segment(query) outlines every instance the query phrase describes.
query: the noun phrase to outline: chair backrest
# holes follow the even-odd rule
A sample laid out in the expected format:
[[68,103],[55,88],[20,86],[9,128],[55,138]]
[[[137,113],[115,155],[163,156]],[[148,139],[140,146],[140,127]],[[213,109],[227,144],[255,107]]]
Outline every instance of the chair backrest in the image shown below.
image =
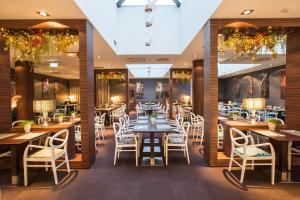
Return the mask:
[[246,147],[249,143],[248,137],[241,131],[235,128],[230,128],[230,135],[232,146],[232,148],[239,147]]
[[[64,148],[64,150],[67,150],[67,143],[69,135],[69,131],[68,129],[64,129],[60,131],[53,135],[50,139],[49,143],[50,147],[54,150],[55,149],[59,149]],[[58,143],[60,144],[57,144]]]
[[190,127],[190,123],[188,122],[183,122],[181,126],[182,128],[181,127],[181,132],[185,135],[187,135],[189,132]]
[[20,123],[24,122],[26,120],[16,120],[18,121],[14,121],[12,124],[12,129],[14,127]]
[[218,136],[223,136],[224,134],[224,129],[222,124],[218,124]]
[[121,124],[116,122],[114,123],[113,124],[113,128],[115,136],[117,136],[121,128]]
[[[38,121],[38,124],[42,124],[43,123],[45,119],[44,118],[43,116],[40,116],[37,121]],[[46,120],[48,122],[50,122],[52,120],[48,117]]]
[[105,123],[105,119],[106,113],[103,113],[100,118],[100,121],[103,125]]
[[75,128],[75,133],[81,133],[81,126],[80,125],[76,125]]

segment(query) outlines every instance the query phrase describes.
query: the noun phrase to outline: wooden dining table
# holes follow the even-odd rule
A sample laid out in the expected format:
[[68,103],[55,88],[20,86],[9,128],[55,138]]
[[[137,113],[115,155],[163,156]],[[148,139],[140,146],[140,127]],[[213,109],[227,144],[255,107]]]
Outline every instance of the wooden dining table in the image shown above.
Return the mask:
[[155,143],[155,135],[160,136],[158,137],[163,137],[163,134],[166,133],[171,132],[173,129],[169,122],[163,117],[162,116],[157,118],[155,124],[152,124],[148,116],[139,116],[141,117],[137,118],[136,122],[133,128],[133,132],[140,134],[150,134],[150,156],[143,156],[142,161],[142,166],[164,166],[163,156],[162,151],[161,145],[156,148]]
[[50,133],[51,135],[51,131],[47,130],[42,130],[36,131],[32,130],[31,133],[24,133],[24,130],[20,131],[13,131],[1,132],[0,135],[0,146],[3,147],[7,147],[10,149],[11,153],[11,181],[12,185],[15,185],[19,183],[20,165],[21,163],[24,150],[29,143],[29,142],[39,140],[40,138],[47,137]]
[[270,143],[272,144],[274,148],[277,155],[278,162],[278,166],[280,171],[280,177],[282,182],[292,182],[292,175],[288,168],[288,162],[289,146],[290,146],[292,142],[299,142],[300,140],[300,131],[282,129],[280,130],[271,131],[267,129],[262,129],[252,128],[247,131],[250,131],[254,133],[268,138]]

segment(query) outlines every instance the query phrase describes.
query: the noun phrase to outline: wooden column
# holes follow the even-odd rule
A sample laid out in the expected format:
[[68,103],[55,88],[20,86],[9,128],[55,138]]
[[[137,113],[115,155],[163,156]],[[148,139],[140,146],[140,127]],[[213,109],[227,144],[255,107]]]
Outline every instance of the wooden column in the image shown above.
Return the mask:
[[15,64],[15,68],[16,90],[16,94],[21,96],[17,104],[17,116],[18,120],[32,120],[34,117],[33,111],[34,89],[34,70],[33,63],[29,61],[16,61]]
[[203,108],[204,98],[204,91],[203,93],[204,87],[204,81],[203,77],[204,73],[204,61],[199,59],[200,60],[195,60],[193,61],[192,80],[192,99],[193,111],[195,114],[203,116],[203,112],[204,106]]
[[3,49],[3,45],[4,44],[0,43],[0,131],[6,131],[10,129],[11,127],[12,118],[11,113],[11,87],[10,62],[10,56],[9,51],[4,51]]
[[80,75],[80,106],[81,126],[82,148],[82,168],[88,168],[92,165],[95,160],[95,141],[94,118],[94,107],[95,103],[94,92],[94,83],[93,48],[93,26],[88,22],[86,22],[85,28],[79,32],[79,53]]
[[217,141],[217,132],[218,114],[217,110],[218,96],[218,79],[217,58],[218,54],[217,49],[218,35],[218,31],[217,27],[211,19],[205,24],[204,31],[204,108],[203,112],[205,121],[204,148],[204,158],[206,162],[207,162],[209,166],[217,166],[217,148],[218,150]]
[[173,69],[170,69],[169,85],[169,107],[170,105],[169,110],[170,108],[169,113],[169,118],[172,119],[173,119]]
[[291,129],[300,130],[300,119],[299,115],[300,111],[300,106],[299,102],[300,96],[300,68],[299,70],[300,62],[300,31],[299,28],[296,32],[292,33],[288,36],[287,42],[286,65],[286,119],[286,123],[288,128]]

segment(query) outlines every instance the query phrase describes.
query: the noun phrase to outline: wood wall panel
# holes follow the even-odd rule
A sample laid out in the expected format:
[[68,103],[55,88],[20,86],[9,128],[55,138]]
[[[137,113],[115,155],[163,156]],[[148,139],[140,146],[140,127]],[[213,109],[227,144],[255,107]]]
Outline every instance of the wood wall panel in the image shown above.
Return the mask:
[[193,67],[192,90],[192,99],[193,111],[195,114],[203,116],[203,112],[204,106],[203,107],[204,101],[204,82],[203,84],[204,79],[203,74],[204,76],[204,64],[203,60],[194,60],[193,63]]
[[207,162],[209,166],[217,166],[217,148],[218,150],[217,141],[217,132],[218,114],[217,110],[218,96],[218,71],[217,58],[218,54],[217,50],[218,40],[217,41],[218,34],[218,30],[216,24],[211,20],[205,24],[204,31],[204,48],[205,46],[204,53],[204,111],[205,127],[204,142],[205,140],[204,147],[204,158],[206,162]]
[[86,22],[86,27],[85,31],[79,31],[79,50],[80,78],[80,106],[81,126],[82,148],[82,166],[85,168],[89,168],[93,163],[95,159],[95,138],[94,115],[94,107],[95,103],[94,92],[94,77],[93,54],[93,26],[88,22]]
[[11,113],[11,82],[10,77],[11,79],[10,70],[10,57],[9,52],[7,52],[3,50],[3,45],[4,44],[0,43],[0,131],[5,131],[10,130],[11,126],[11,122],[12,118]]
[[16,61],[15,64],[15,72],[16,90],[16,94],[21,96],[17,104],[17,119],[20,120],[30,120],[34,119],[33,107],[34,93],[34,70],[33,63],[28,61]]
[[286,69],[286,122],[287,126],[289,129],[293,129],[300,130],[300,119],[299,115],[300,111],[300,106],[299,102],[300,98],[300,46],[300,30],[298,29],[297,31],[289,35],[287,42],[287,46]]

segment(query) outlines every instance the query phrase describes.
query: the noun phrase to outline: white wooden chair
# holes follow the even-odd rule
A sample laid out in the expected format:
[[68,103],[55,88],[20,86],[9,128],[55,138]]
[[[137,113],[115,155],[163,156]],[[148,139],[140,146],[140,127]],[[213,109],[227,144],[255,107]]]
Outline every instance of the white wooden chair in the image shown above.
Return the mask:
[[19,124],[24,122],[26,120],[18,120],[13,122],[12,123],[12,128],[13,128]]
[[190,161],[188,147],[188,134],[190,126],[190,123],[188,122],[184,122],[180,130],[179,134],[168,134],[166,137],[164,148],[165,155],[166,157],[166,165],[168,165],[168,157],[169,151],[183,151],[189,165],[190,163]]
[[80,125],[76,125],[75,128],[75,145],[78,151],[79,150],[80,152],[81,148],[81,127]]
[[204,118],[202,116],[198,115],[196,115],[191,126],[192,126],[191,130],[193,139],[197,139],[200,138],[200,145],[202,145],[204,136]]
[[[70,169],[67,151],[67,145],[69,133],[70,132],[66,129],[65,129],[58,132],[51,137],[48,137],[46,141],[44,146],[32,145],[28,145],[25,150],[24,153],[23,157],[24,169],[24,185],[27,186],[28,184],[28,168],[33,167],[31,168],[45,167],[47,172],[49,166],[50,167],[51,167],[53,171],[54,178],[55,184],[58,184],[57,171],[58,168],[65,164],[66,164],[68,172],[69,173],[70,173]],[[56,165],[56,160],[63,157],[64,161],[58,165]],[[36,151],[35,151],[31,154],[29,154],[29,150],[30,148],[38,150]],[[51,165],[47,164],[51,162]],[[46,164],[41,164],[43,162]],[[37,163],[38,164],[33,164],[33,163]]]
[[124,126],[119,123],[114,122],[116,123],[113,124],[113,128],[115,135],[115,145],[114,164],[115,167],[117,160],[120,156],[120,153],[123,152],[135,152],[136,162],[136,166],[138,166],[139,148],[138,138],[136,135],[127,133]]
[[224,133],[224,129],[222,124],[218,124],[218,147],[222,147],[223,145]]
[[[273,147],[271,143],[254,144],[254,141],[251,135],[246,135],[238,129],[232,128],[230,130],[231,144],[232,148],[229,166],[229,172],[232,168],[232,163],[237,164],[241,169],[240,183],[243,183],[244,179],[245,171],[247,166],[251,166],[253,171],[255,165],[271,166],[271,183],[274,184],[275,180],[275,152]],[[242,165],[234,158],[239,157],[242,161]],[[263,149],[268,148],[270,153]],[[260,162],[254,162],[258,160]],[[252,163],[247,163],[250,161]]]
[[290,142],[289,145],[288,161],[288,170],[291,171],[292,162],[292,158],[293,154],[295,156],[300,156],[300,146],[296,146],[294,147],[292,146],[292,142]]
[[116,109],[110,112],[110,117],[109,115],[110,119],[110,124],[112,124],[117,120],[119,120],[119,118],[123,117],[125,113],[125,111],[123,107]]
[[95,146],[97,149],[97,145],[100,143],[101,139],[101,136],[104,141],[105,139],[105,113],[104,113],[100,116],[102,117],[96,117],[95,124]]

